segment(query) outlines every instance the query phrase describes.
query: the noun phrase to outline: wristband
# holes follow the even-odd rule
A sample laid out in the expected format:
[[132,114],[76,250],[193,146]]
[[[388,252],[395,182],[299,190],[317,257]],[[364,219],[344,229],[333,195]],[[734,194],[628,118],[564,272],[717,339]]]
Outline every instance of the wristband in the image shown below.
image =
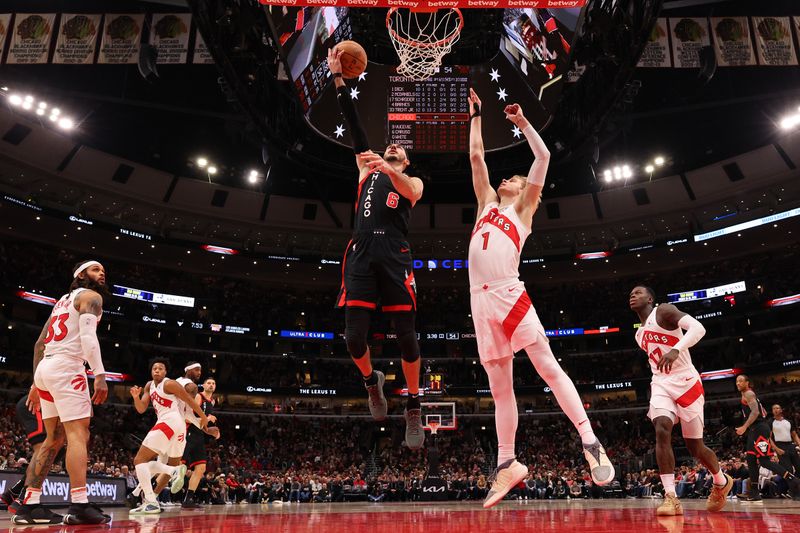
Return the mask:
[[344,75],[340,72],[336,73],[333,73],[333,77],[336,78],[342,78],[343,76]]

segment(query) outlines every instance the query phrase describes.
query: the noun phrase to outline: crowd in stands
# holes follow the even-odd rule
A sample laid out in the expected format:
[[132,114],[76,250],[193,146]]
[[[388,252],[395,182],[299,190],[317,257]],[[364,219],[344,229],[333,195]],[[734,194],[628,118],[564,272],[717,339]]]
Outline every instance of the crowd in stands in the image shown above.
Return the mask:
[[[218,421],[223,438],[207,442],[209,454],[208,472],[199,494],[207,503],[279,501],[296,502],[360,500],[377,501],[406,501],[419,499],[423,480],[428,472],[428,456],[432,442],[422,452],[410,452],[403,444],[403,429],[401,421],[374,422],[364,418],[277,417],[260,414],[245,415],[219,412]],[[510,494],[512,498],[545,499],[627,496],[647,498],[662,491],[654,462],[654,431],[642,413],[590,413],[590,417],[618,469],[620,483],[603,490],[593,485],[587,470],[575,430],[564,416],[522,416],[517,435],[517,459],[529,466],[529,478]],[[440,474],[447,484],[450,499],[483,499],[491,483],[496,441],[492,419],[464,417],[454,432],[441,431],[436,439]],[[142,416],[126,405],[106,405],[96,408],[90,447],[90,475],[124,477],[129,491],[136,486],[131,462],[139,440],[154,422],[152,409]],[[716,450],[725,470],[737,481],[735,489],[741,493],[746,476],[742,441],[730,432],[715,438],[719,425],[735,423],[736,406],[712,403],[706,408],[707,441]],[[22,470],[31,454],[23,430],[15,423],[14,398],[6,392],[0,412],[0,469]],[[678,460],[676,469],[679,495],[690,498],[707,496],[711,476],[688,456],[677,431],[673,436]],[[768,400],[781,402],[789,418],[800,424],[800,402],[788,396]],[[786,492],[780,481],[765,475],[763,482],[766,495]],[[53,465],[53,472],[63,472],[63,462]]]

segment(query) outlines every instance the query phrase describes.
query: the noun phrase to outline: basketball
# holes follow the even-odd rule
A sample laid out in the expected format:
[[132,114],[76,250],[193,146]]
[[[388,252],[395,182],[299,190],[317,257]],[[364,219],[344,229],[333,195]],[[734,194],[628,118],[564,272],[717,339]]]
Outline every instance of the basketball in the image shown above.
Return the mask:
[[351,79],[356,78],[365,71],[367,64],[367,56],[363,47],[357,42],[350,40],[346,40],[336,44],[336,49],[343,52],[341,56],[342,74],[345,79]]

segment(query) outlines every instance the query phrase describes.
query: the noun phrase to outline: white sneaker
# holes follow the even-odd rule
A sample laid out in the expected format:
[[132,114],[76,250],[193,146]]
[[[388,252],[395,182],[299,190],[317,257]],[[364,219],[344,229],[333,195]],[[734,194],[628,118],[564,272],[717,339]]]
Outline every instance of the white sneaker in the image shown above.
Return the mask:
[[225,505],[232,505],[232,502],[230,501],[225,501]]
[[605,486],[614,480],[615,476],[615,470],[599,440],[596,440],[594,444],[590,445],[583,445],[584,455],[589,464],[592,478],[595,484],[599,486]]
[[128,514],[159,514],[163,511],[160,506],[157,502],[144,502],[143,504],[130,510]]
[[484,509],[492,507],[501,501],[505,495],[528,475],[528,468],[515,460],[517,459],[509,459],[496,468],[494,475],[494,481],[488,494],[483,504]]
[[185,480],[187,468],[185,464],[182,464],[176,468],[171,475],[170,480],[170,491],[173,495],[178,492],[183,488]]

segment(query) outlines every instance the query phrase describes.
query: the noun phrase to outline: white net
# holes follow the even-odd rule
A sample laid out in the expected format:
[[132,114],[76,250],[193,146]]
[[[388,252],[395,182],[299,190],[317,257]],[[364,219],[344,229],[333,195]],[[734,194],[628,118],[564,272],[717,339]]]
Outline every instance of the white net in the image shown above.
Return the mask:
[[400,61],[397,71],[400,75],[422,82],[435,74],[441,65],[442,58],[451,51],[453,45],[458,41],[463,25],[463,16],[458,8],[446,9],[433,12],[417,12],[407,9],[392,8],[388,10],[386,22],[389,34]]

